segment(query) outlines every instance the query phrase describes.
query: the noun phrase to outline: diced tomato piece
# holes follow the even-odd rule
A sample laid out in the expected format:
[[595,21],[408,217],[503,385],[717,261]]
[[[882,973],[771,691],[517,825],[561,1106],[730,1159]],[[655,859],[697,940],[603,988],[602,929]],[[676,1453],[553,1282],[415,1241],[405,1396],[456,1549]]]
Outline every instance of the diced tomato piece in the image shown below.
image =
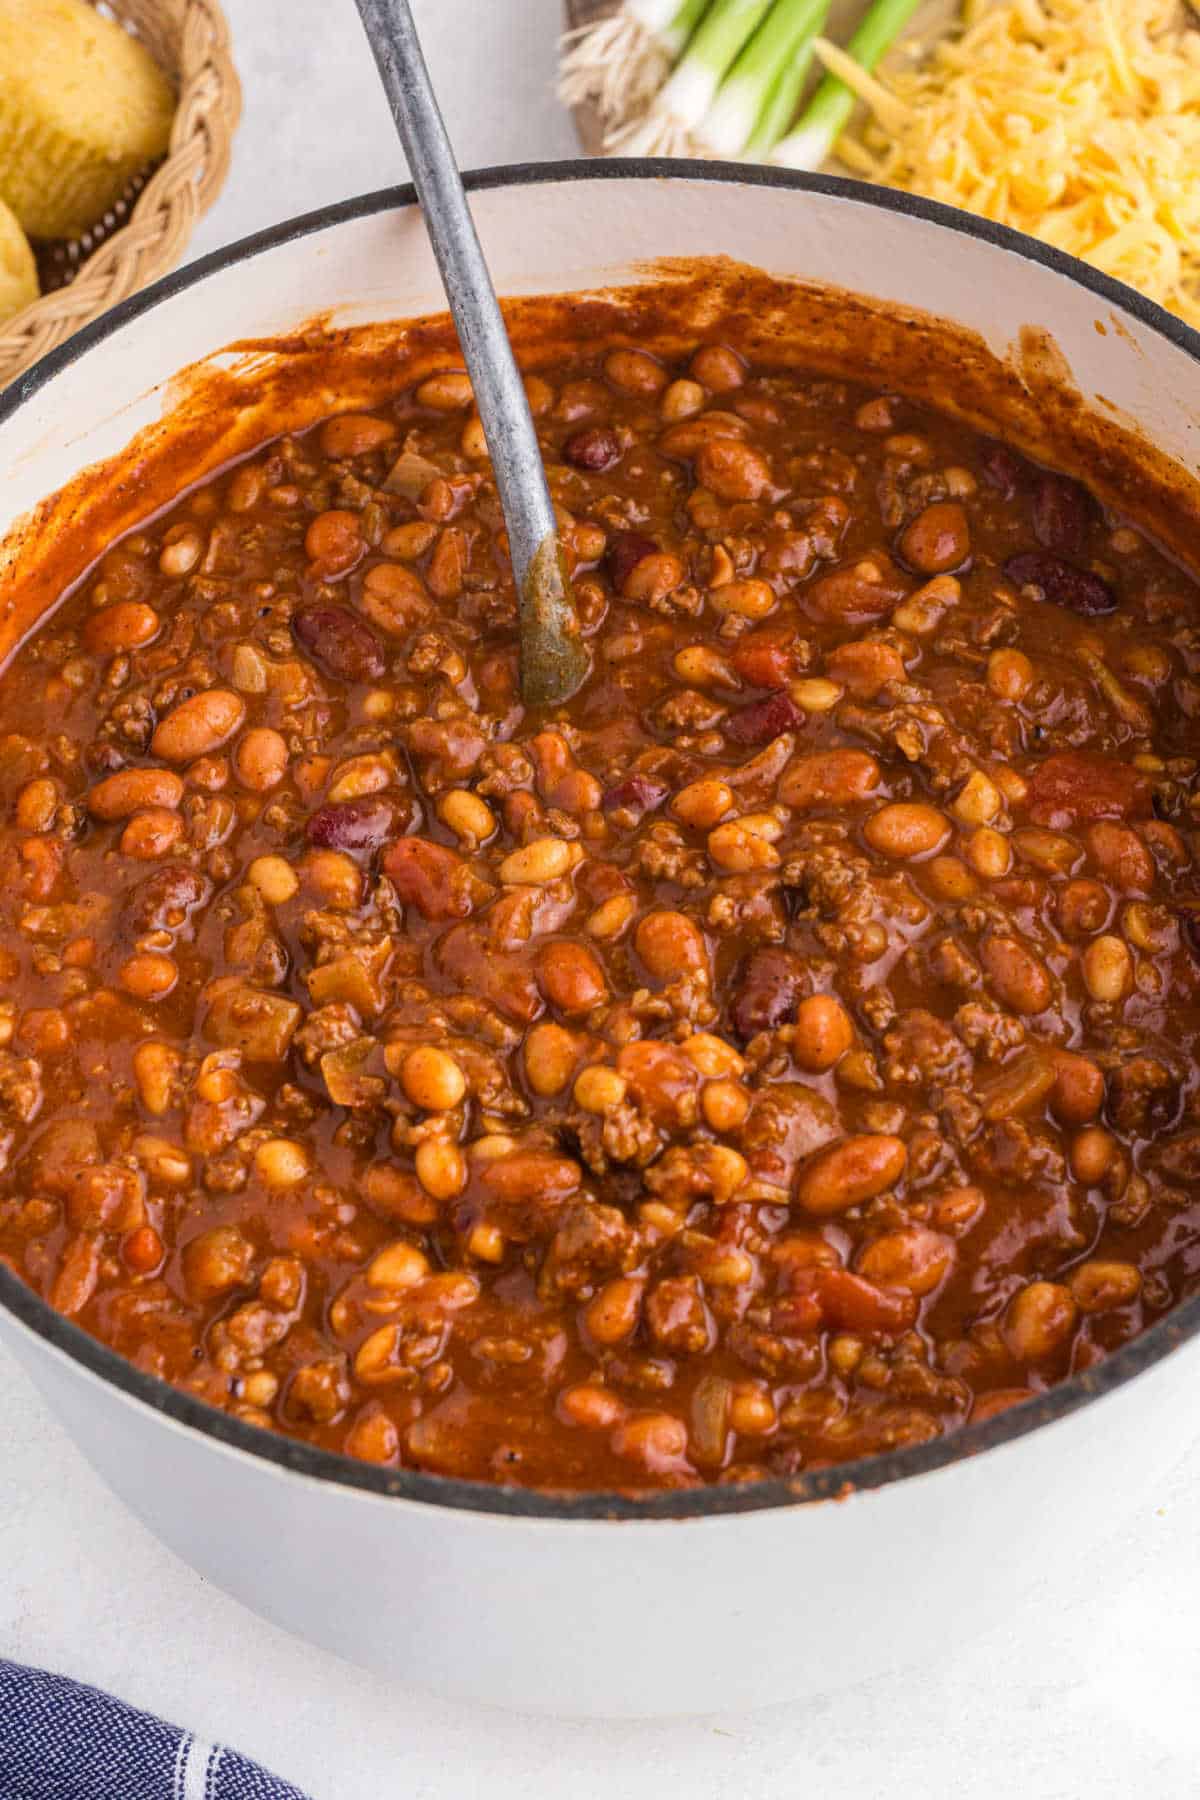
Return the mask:
[[895,1333],[908,1329],[915,1322],[918,1309],[916,1300],[909,1294],[883,1289],[861,1277],[841,1269],[820,1269],[816,1275],[816,1289],[826,1324],[835,1329],[867,1334]]
[[1026,806],[1030,816],[1037,825],[1060,831],[1080,823],[1106,819],[1125,819],[1150,816],[1152,803],[1152,785],[1145,775],[1115,757],[1089,751],[1068,751],[1049,756],[1029,778]]

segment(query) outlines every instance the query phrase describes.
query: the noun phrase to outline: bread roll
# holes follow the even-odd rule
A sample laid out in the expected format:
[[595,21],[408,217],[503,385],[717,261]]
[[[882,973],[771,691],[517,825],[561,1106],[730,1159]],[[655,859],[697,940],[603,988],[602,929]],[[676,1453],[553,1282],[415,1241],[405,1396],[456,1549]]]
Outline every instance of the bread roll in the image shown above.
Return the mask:
[[38,297],[39,287],[33,252],[16,218],[9,208],[0,200],[0,325]]
[[122,194],[133,174],[166,152],[176,100],[171,86],[145,47],[82,0],[0,0],[0,194],[30,238],[72,238],[96,223]]

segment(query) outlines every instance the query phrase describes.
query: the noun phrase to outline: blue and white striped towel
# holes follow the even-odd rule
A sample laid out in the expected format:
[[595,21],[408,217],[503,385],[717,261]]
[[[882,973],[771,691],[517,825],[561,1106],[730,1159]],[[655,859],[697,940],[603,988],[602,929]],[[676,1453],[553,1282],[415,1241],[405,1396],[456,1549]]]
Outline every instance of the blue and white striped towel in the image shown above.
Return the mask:
[[128,1706],[98,1690],[50,1673],[0,1660],[0,1800],[306,1800],[298,1790],[233,1751],[207,1743],[188,1732]]

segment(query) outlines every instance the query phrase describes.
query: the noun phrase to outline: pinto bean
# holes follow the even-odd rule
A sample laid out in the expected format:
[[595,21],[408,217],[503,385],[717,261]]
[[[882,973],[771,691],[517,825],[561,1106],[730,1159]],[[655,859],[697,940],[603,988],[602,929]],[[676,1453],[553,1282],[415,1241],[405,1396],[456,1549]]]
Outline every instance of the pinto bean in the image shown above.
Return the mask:
[[656,396],[668,385],[669,377],[662,364],[645,352],[634,349],[618,349],[609,353],[604,362],[604,373],[609,382],[623,392],[638,395]]
[[886,684],[905,680],[905,664],[899,652],[893,645],[867,639],[838,646],[827,655],[825,665],[829,676],[857,699],[874,700]]
[[176,705],[158,725],[151,740],[152,753],[168,762],[188,763],[210,754],[222,746],[239,728],[245,716],[245,705],[240,696],[228,689],[214,688],[192,696]]
[[689,366],[691,376],[715,394],[733,392],[745,385],[746,367],[740,356],[726,345],[713,344],[703,346],[694,353]]
[[1009,1305],[1004,1326],[1006,1338],[1014,1356],[1023,1363],[1039,1361],[1052,1355],[1064,1345],[1074,1332],[1078,1314],[1078,1305],[1069,1288],[1053,1282],[1037,1280],[1022,1288]]
[[931,1294],[942,1282],[954,1261],[955,1254],[953,1242],[938,1232],[919,1226],[911,1226],[885,1233],[867,1243],[858,1259],[858,1272],[880,1287],[898,1289],[921,1298]]
[[951,828],[945,816],[936,809],[923,803],[897,802],[885,806],[868,819],[863,828],[864,836],[871,847],[884,855],[900,860],[909,860],[930,856],[942,848],[949,837]]
[[144,602],[126,601],[109,605],[91,616],[84,627],[83,642],[88,651],[97,656],[110,656],[144,647],[156,638],[161,628],[159,614]]
[[97,784],[88,795],[88,809],[98,818],[107,821],[124,819],[145,808],[177,809],[183,799],[184,785],[179,776],[169,770],[149,768],[121,770]]
[[1091,858],[1109,885],[1123,893],[1147,893],[1152,888],[1156,872],[1153,858],[1137,832],[1127,826],[1109,821],[1098,821],[1087,828],[1083,837]]
[[1000,1000],[1018,1013],[1029,1015],[1040,1013],[1049,1005],[1053,995],[1053,980],[1040,958],[1015,937],[997,934],[986,937],[980,947],[980,959],[985,975]]
[[936,575],[962,567],[970,553],[970,531],[965,509],[957,501],[939,501],[929,505],[911,521],[902,534],[899,544],[900,555],[909,566],[925,574]]
[[1067,1284],[1073,1299],[1081,1311],[1088,1314],[1114,1310],[1131,1304],[1138,1296],[1142,1283],[1141,1273],[1136,1265],[1126,1262],[1091,1259],[1071,1271]]
[[706,975],[709,967],[708,951],[701,930],[687,914],[671,910],[649,912],[640,920],[634,935],[634,943],[638,955],[653,979],[664,983],[679,980],[691,975]]
[[178,844],[183,835],[184,825],[179,812],[161,807],[152,807],[136,813],[129,818],[121,835],[120,844],[121,853],[139,860],[150,861],[169,854]]
[[345,413],[329,419],[321,429],[321,448],[325,455],[337,459],[348,459],[369,453],[393,441],[397,433],[394,422],[366,414]]
[[255,792],[264,793],[276,787],[286,774],[289,758],[287,743],[280,733],[268,727],[255,727],[245,733],[239,742],[234,753],[234,769],[241,784]]
[[854,1041],[854,1029],[849,1015],[837,999],[826,995],[812,995],[802,1000],[797,1007],[792,1047],[793,1055],[799,1066],[813,1073],[820,1073],[835,1066]]
[[696,455],[696,473],[701,483],[721,498],[730,501],[752,501],[761,498],[771,490],[772,483],[770,465],[762,454],[746,443],[734,439],[714,438],[701,445]]
[[589,1011],[607,998],[608,986],[603,968],[595,954],[585,946],[561,940],[545,946],[538,955],[539,980],[547,1000],[561,1012],[571,1016]]
[[347,510],[335,509],[318,514],[308,526],[305,538],[306,553],[320,574],[332,577],[347,571],[360,560],[365,551],[361,521],[358,515]]
[[821,576],[802,591],[802,605],[818,619],[848,626],[867,624],[889,617],[912,585],[886,554],[878,552]]
[[819,752],[800,757],[789,764],[780,781],[778,791],[780,800],[787,805],[801,810],[823,805],[838,808],[864,801],[876,791],[881,777],[880,765],[875,757],[865,752],[847,749]]
[[841,1213],[895,1186],[904,1173],[909,1156],[903,1140],[888,1134],[863,1134],[848,1137],[819,1154],[802,1169],[795,1188],[795,1202],[807,1211],[821,1216]]
[[[402,637],[427,620],[431,610],[429,594],[424,582],[414,570],[399,563],[377,563],[367,570],[363,578],[360,603],[363,612],[373,625],[388,635]],[[422,524],[423,531],[433,529]]]
[[1055,1079],[1049,1100],[1055,1116],[1066,1125],[1083,1125],[1097,1117],[1104,1104],[1106,1088],[1105,1076],[1099,1066],[1089,1058],[1072,1052],[1057,1050],[1054,1057]]

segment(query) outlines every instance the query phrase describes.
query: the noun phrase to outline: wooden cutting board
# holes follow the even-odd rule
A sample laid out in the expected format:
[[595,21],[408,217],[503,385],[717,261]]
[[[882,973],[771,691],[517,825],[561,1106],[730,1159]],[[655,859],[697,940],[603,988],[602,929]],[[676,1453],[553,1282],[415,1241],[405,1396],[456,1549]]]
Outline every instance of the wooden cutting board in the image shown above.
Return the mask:
[[[938,36],[959,12],[959,0],[924,0],[902,38],[921,42]],[[868,0],[833,0],[825,33],[838,43],[844,43],[852,33],[867,7]],[[616,9],[619,0],[565,0],[566,27],[570,29],[590,24]],[[582,146],[588,155],[600,154],[602,133],[599,117],[593,104],[584,104],[572,110]]]

